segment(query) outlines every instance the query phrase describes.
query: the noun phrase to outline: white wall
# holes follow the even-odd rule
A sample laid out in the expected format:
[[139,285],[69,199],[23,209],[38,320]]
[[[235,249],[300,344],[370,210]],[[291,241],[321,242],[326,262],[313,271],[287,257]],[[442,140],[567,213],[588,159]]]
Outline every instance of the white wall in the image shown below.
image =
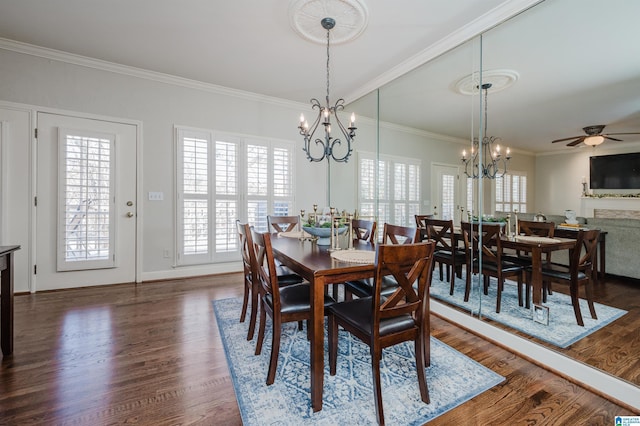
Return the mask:
[[616,142],[606,143],[595,148],[587,147],[578,147],[562,153],[545,154],[537,156],[535,161],[536,171],[535,189],[536,203],[536,210],[548,214],[557,214],[561,215],[568,209],[580,212],[582,208],[581,198],[582,192],[582,176],[589,180],[589,157],[594,156],[633,152],[637,152],[640,148],[640,144],[634,141],[633,136],[628,136],[626,142],[622,143]]
[[[172,256],[174,248],[174,165],[173,126],[180,125],[293,141],[300,144],[296,159],[296,210],[303,209],[309,211],[315,202],[322,206],[326,201],[327,162],[311,163],[306,159],[297,127],[300,111],[308,113],[311,106],[226,89],[207,86],[173,84],[170,79],[141,78],[140,73],[129,74],[53,60],[27,54],[0,49],[0,100],[42,107],[134,120],[142,122],[142,183],[142,215],[140,221],[142,228],[142,280],[157,279],[238,270],[239,263],[173,268],[173,260],[163,257],[164,250],[169,249]],[[358,116],[358,129],[354,149],[375,153],[379,137],[381,153],[420,158],[422,162],[422,191],[424,200],[431,200],[430,188],[431,163],[458,165],[463,144],[382,122],[379,135],[375,119]],[[331,203],[341,209],[353,210],[356,206],[356,155],[346,164],[332,163]],[[526,155],[514,156],[513,163],[517,169],[533,173],[533,158]],[[149,191],[164,192],[164,201],[149,202],[146,198]],[[27,287],[17,282],[15,291],[27,291]],[[30,166],[25,163],[24,169],[27,174]]]

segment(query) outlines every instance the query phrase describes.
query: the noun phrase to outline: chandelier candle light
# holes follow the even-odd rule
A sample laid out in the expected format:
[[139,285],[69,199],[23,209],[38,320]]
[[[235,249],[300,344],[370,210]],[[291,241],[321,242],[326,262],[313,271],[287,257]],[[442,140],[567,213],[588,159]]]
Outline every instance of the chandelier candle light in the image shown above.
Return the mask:
[[[481,143],[478,138],[474,138],[470,155],[468,158],[466,150],[463,150],[461,160],[465,166],[465,174],[469,177],[476,179],[481,178],[486,178],[493,179],[502,177],[507,171],[507,162],[511,159],[510,150],[508,147],[504,156],[502,155],[500,146],[498,142],[500,138],[492,136],[487,136],[487,94],[492,85],[491,83],[485,83],[480,88],[485,91],[484,108],[484,130]],[[504,169],[500,170],[501,166]]]
[[[344,99],[338,99],[334,105],[330,107],[330,30],[334,27],[336,22],[333,18],[327,17],[321,20],[321,26],[327,30],[327,50],[326,73],[327,78],[326,83],[326,106],[322,106],[319,100],[315,98],[311,99],[312,109],[318,110],[318,115],[314,122],[310,127],[303,114],[301,114],[299,128],[301,134],[304,138],[304,145],[303,149],[311,162],[320,162],[326,158],[328,162],[332,158],[337,162],[347,162],[352,152],[351,143],[355,137],[355,114],[351,114],[349,126],[345,127],[339,118],[338,113],[344,110]],[[344,139],[339,138],[334,138],[331,133],[331,124],[332,116]],[[312,139],[321,149],[321,153],[316,156],[312,155],[311,150],[311,143]],[[314,138],[314,135],[321,122],[324,128],[324,135]],[[345,142],[347,146],[343,146],[342,153],[338,153],[334,150]]]

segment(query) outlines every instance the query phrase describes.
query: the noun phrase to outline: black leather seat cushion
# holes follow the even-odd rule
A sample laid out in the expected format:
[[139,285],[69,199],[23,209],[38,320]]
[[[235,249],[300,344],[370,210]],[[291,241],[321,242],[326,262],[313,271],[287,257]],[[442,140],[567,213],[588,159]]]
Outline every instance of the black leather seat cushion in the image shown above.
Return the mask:
[[[543,267],[542,271],[543,275],[552,280],[556,278],[564,280],[571,280],[571,275],[569,267],[565,267],[560,265],[554,265],[551,267]],[[587,278],[586,274],[582,271],[578,271],[578,277],[577,275],[578,280],[583,280]]]
[[[285,314],[288,313],[302,312],[310,310],[310,287],[307,283],[287,286],[280,289],[281,312]],[[330,295],[324,295],[324,304],[325,308],[335,303],[335,301]],[[271,308],[273,308],[273,298],[271,294],[267,294],[265,299]]]
[[[346,302],[336,303],[329,308],[329,313],[338,317],[344,322],[371,335],[373,318],[372,307],[372,297],[366,297]],[[401,316],[381,320],[380,325],[380,335],[383,336],[388,334],[402,331],[416,326],[414,319],[411,315],[406,314]]]
[[[361,298],[371,296],[373,293],[373,278],[370,278],[362,280],[344,282],[345,290]],[[381,294],[383,296],[387,296],[393,293],[398,287],[397,281],[392,276],[387,276],[383,278]]]
[[454,255],[457,261],[458,260],[459,260],[463,262],[466,260],[466,255],[464,251],[462,250],[455,250],[454,249],[453,254],[451,250],[441,249],[443,250],[438,250],[434,252],[434,258],[436,262],[437,262],[439,258],[444,259],[451,259]]
[[[522,265],[518,265],[510,262],[502,262],[502,270],[503,274],[508,273],[521,271],[524,267]],[[498,270],[496,263],[483,262],[483,269],[498,273],[497,272]],[[478,268],[479,264],[478,260],[474,260],[474,269]]]
[[278,278],[278,282],[280,286],[288,286],[288,285],[301,283],[305,280],[298,275],[292,272],[290,269],[283,265],[276,265],[276,271]]

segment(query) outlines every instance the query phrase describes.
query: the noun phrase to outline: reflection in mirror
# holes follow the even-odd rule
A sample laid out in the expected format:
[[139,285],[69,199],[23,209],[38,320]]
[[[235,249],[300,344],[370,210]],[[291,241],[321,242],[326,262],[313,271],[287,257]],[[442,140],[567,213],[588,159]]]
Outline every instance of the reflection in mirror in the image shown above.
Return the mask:
[[[487,133],[501,137],[512,150],[512,158],[508,166],[511,175],[520,178],[496,185],[497,180],[479,179],[468,182],[463,177],[454,189],[453,203],[479,215],[511,215],[511,228],[515,228],[514,210],[522,220],[542,211],[550,221],[563,222],[563,212],[568,209],[593,214],[593,210],[585,210],[580,177],[589,175],[589,155],[638,151],[638,138],[629,137],[624,144],[598,147],[596,153],[582,148],[563,149],[550,140],[573,135],[585,125],[606,124],[614,131],[639,132],[637,101],[640,97],[640,53],[637,48],[640,29],[634,21],[640,15],[639,4],[617,0],[604,5],[596,0],[546,1],[484,33],[481,46],[478,38],[460,46],[380,88],[378,103],[373,94],[349,105],[359,117],[379,118],[379,129],[369,125],[368,136],[359,138],[357,150],[375,152],[375,141],[379,140],[379,158],[410,158],[420,162],[419,204],[394,199],[401,194],[400,188],[380,186],[376,198],[380,203],[378,221],[404,222],[412,209],[422,214],[447,215],[441,199],[442,177],[447,175],[447,166],[456,169],[459,176],[464,176],[461,159],[462,149],[470,150],[472,137],[480,135],[482,103],[478,96],[464,96],[455,91],[456,82],[482,69],[486,80],[498,69],[516,71],[517,81],[508,88],[490,94]],[[597,331],[564,347],[518,331],[518,325],[506,326],[488,317],[489,311],[483,310],[483,318],[497,326],[616,376],[638,386],[640,382],[637,331],[640,327],[640,288],[635,281],[608,275],[596,284],[596,303],[629,311]],[[357,155],[349,169],[341,170],[342,175],[332,180],[341,186],[332,190],[357,207],[362,201],[358,189]],[[551,322],[565,319],[571,326],[576,321],[570,304],[566,317],[558,307],[541,311],[541,327],[552,337],[560,332],[544,323],[545,316]],[[567,290],[558,285],[546,298],[555,302]],[[629,238],[610,229],[606,248],[617,244],[612,238]],[[552,254],[553,262],[566,263],[566,251]],[[598,29],[592,32],[587,24],[598,13]],[[635,112],[620,116],[623,107],[636,104]],[[528,324],[533,322],[531,311],[520,308]],[[598,84],[602,75],[611,78],[607,83]],[[606,231],[605,222],[591,221]],[[483,300],[478,287],[475,302]],[[631,257],[627,263],[637,263],[637,257]],[[620,259],[608,259],[611,264],[620,263]],[[640,225],[633,228],[640,238]],[[604,308],[596,306],[596,311],[604,313]]]

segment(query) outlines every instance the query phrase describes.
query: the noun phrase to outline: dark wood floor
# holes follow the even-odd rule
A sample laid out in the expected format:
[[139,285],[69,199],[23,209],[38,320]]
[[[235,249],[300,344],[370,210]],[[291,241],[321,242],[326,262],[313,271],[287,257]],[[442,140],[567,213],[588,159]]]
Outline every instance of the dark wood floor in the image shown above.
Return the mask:
[[[158,425],[194,424],[201,425],[238,425],[241,420],[211,304],[211,300],[241,295],[241,275],[233,274],[182,280],[70,290],[17,296],[15,303],[15,350],[12,356],[3,358],[0,373],[0,425],[100,425],[123,424]],[[476,336],[451,325],[442,319],[434,318],[432,322],[434,336],[504,376],[506,381],[431,422],[435,425],[540,424],[570,424],[613,425],[615,415],[633,415],[629,411]]]

